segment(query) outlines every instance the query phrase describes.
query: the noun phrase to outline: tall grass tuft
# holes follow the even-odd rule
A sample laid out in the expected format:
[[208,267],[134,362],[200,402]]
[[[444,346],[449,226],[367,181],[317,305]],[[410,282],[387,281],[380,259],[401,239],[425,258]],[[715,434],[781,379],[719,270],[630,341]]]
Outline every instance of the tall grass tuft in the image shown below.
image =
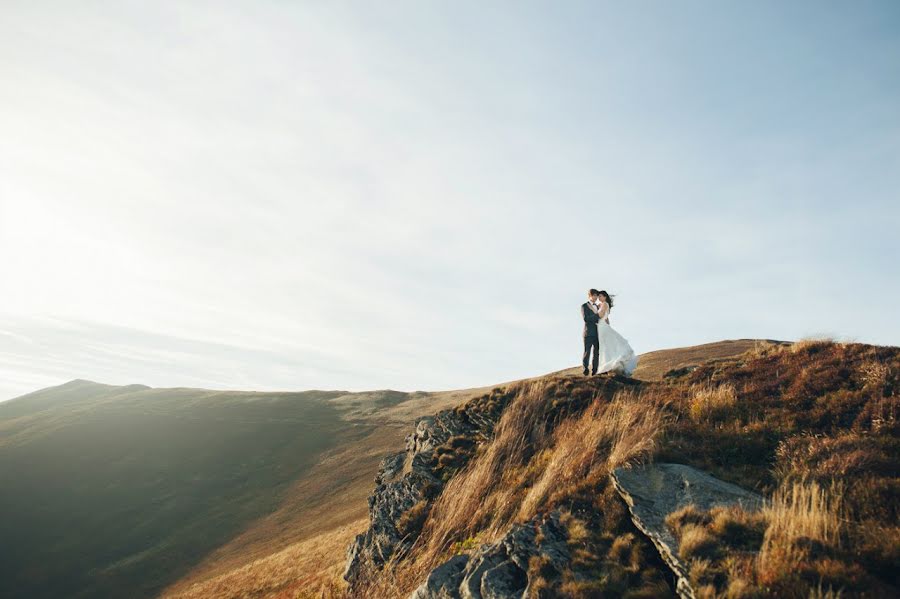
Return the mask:
[[730,414],[737,401],[737,394],[734,386],[728,383],[715,386],[709,385],[695,387],[689,405],[689,412],[692,419],[696,422],[701,422],[720,419]]
[[651,456],[657,445],[657,439],[665,424],[663,406],[651,396],[637,396],[631,392],[620,392],[608,403],[597,397],[580,417],[563,422],[555,431],[552,446],[552,453],[541,475],[528,492],[521,505],[518,517],[525,519],[531,517],[550,495],[551,491],[568,489],[599,470],[605,475],[616,467],[637,463]]
[[842,487],[834,482],[828,489],[813,482],[796,482],[779,489],[762,510],[768,523],[758,558],[758,570],[761,580],[770,581],[791,572],[801,561],[807,558],[810,545],[815,544],[833,548],[840,547],[842,530]]

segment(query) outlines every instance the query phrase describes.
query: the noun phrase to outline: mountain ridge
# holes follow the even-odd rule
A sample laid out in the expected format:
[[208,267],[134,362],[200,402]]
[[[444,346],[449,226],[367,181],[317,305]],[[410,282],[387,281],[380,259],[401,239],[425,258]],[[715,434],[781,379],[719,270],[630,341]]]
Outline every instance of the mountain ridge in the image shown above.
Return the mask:
[[[150,596],[161,592],[176,595],[203,581],[209,581],[310,539],[348,533],[365,517],[370,482],[383,456],[398,450],[416,418],[461,404],[498,386],[436,392],[379,390],[366,392],[323,391],[267,392],[148,387],[144,385],[115,386],[82,379],[74,380],[0,403],[0,471],[8,476],[3,486],[17,491],[0,498],[4,509],[22,510],[21,522],[4,522],[4,538],[16,540],[16,553],[0,551],[0,585],[15,584],[37,597],[58,595],[60,589],[81,589],[82,596]],[[697,362],[694,354],[716,355],[746,351],[757,343],[752,340],[733,340],[665,351],[672,369]],[[21,578],[30,563],[52,563],[53,587],[43,578]],[[107,514],[139,513],[137,523],[125,525]],[[138,495],[116,495],[108,485],[114,481],[122,490],[142,488]],[[330,572],[341,560],[332,554],[317,562]],[[116,548],[112,556],[92,563],[93,555],[110,554],[100,543]],[[122,531],[139,530],[122,544]],[[645,375],[659,378],[662,366]],[[172,548],[178,548],[179,559],[172,561]],[[68,399],[51,406],[61,393]],[[215,500],[214,513],[204,507]],[[86,390],[94,390],[96,397],[85,397]],[[328,546],[339,546],[335,536]],[[88,538],[95,545],[81,545]]]

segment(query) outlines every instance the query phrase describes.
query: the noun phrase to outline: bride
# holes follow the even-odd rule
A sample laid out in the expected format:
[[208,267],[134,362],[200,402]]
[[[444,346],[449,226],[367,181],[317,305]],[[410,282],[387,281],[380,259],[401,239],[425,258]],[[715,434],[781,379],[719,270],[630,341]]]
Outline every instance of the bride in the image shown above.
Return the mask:
[[617,371],[629,376],[636,369],[638,359],[627,340],[610,326],[608,322],[609,313],[614,304],[612,298],[604,289],[599,296],[599,302],[596,308],[599,319],[597,324],[599,341],[599,360],[598,373]]

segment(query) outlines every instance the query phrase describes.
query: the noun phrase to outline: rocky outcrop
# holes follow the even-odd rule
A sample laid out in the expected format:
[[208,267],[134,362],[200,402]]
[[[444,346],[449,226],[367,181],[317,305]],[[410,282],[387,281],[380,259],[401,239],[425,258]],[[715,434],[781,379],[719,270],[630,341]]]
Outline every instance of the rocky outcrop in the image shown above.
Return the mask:
[[612,479],[618,491],[629,507],[634,523],[656,546],[664,560],[676,577],[676,590],[682,599],[694,599],[695,593],[689,582],[687,568],[678,557],[678,545],[674,536],[665,523],[667,515],[690,503],[702,511],[717,506],[740,505],[748,509],[756,509],[762,506],[762,497],[735,485],[718,479],[704,472],[685,465],[660,463],[629,469],[618,468],[612,474]]
[[516,525],[499,541],[484,545],[470,555],[457,555],[433,570],[422,585],[411,595],[409,599],[518,599],[528,595],[528,577],[529,561],[536,556],[546,566],[561,572],[571,561],[566,542],[567,536],[565,528],[560,524],[558,514],[554,512],[545,517],[537,517],[528,523]]
[[[477,402],[461,409],[447,410],[417,421],[414,432],[407,437],[405,451],[389,456],[382,461],[375,479],[376,489],[369,499],[370,524],[367,530],[355,538],[348,551],[344,578],[350,583],[351,591],[365,576],[374,576],[393,555],[407,551],[417,539],[418,530],[409,524],[409,512],[417,505],[419,513],[426,513],[432,499],[440,493],[446,478],[446,470],[438,460],[439,449],[455,439],[476,440],[489,437],[496,421],[496,410],[479,408]],[[463,465],[458,459],[454,464],[457,469]]]

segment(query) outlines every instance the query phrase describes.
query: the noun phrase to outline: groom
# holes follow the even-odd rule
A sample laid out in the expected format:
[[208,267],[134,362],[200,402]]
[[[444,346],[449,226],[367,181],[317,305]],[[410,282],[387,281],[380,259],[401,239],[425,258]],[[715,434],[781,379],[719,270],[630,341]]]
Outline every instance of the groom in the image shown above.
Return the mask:
[[581,313],[585,324],[583,334],[584,347],[583,360],[583,375],[589,375],[588,362],[591,355],[592,348],[593,352],[592,368],[590,374],[595,375],[597,371],[599,363],[599,338],[597,325],[599,321],[599,317],[596,305],[599,302],[600,292],[596,289],[591,288],[588,293],[588,301],[581,305]]

